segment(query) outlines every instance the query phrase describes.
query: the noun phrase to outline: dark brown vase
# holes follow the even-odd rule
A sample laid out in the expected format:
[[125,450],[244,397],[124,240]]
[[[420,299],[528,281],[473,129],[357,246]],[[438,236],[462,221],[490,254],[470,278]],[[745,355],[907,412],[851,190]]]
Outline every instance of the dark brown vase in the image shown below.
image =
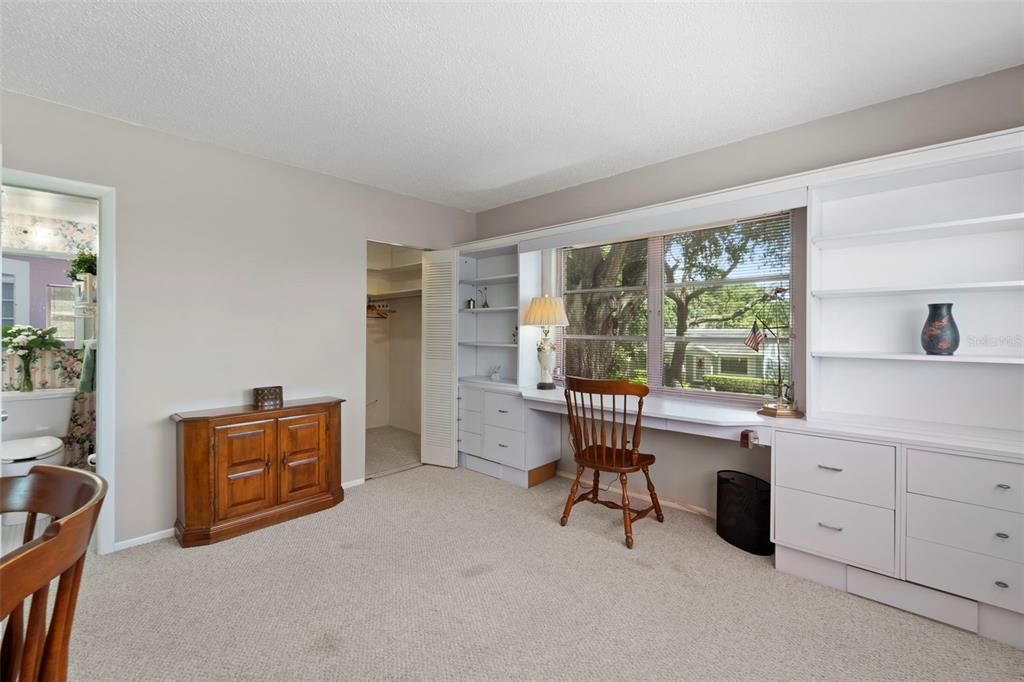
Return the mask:
[[953,355],[959,345],[960,340],[958,328],[951,312],[952,303],[928,303],[929,313],[921,334],[921,344],[926,353],[930,355]]

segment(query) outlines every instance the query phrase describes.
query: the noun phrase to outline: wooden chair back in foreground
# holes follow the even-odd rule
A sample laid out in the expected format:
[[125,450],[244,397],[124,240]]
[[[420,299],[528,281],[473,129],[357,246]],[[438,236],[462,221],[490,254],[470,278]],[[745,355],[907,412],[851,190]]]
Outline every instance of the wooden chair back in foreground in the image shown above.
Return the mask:
[[[0,618],[9,618],[0,650],[0,680],[13,682],[62,681],[67,677],[69,644],[74,613],[87,549],[107,488],[106,481],[90,472],[58,466],[36,465],[24,476],[0,477],[0,512],[22,512],[27,514],[23,544],[0,558]],[[52,613],[47,624],[47,608],[50,583],[60,577]],[[39,515],[51,516],[51,521],[39,538],[34,535]],[[32,596],[26,623],[22,605]]]

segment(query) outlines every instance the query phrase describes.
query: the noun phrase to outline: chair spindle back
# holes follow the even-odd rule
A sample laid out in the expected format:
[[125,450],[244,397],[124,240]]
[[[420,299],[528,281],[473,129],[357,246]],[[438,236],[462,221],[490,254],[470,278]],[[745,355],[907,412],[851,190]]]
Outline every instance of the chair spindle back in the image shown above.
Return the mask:
[[[605,466],[628,460],[634,465],[637,461],[641,436],[642,411],[645,397],[650,392],[647,386],[622,380],[598,380],[567,376],[565,393],[571,439],[577,461],[588,460]],[[629,400],[632,396],[637,398],[635,419],[630,425]]]

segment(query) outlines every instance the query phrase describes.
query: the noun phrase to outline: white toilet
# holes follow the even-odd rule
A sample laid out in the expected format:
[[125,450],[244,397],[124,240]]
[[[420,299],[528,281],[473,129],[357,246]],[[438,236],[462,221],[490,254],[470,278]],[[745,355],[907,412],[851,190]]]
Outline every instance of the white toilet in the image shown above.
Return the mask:
[[62,465],[66,462],[63,438],[67,433],[72,406],[76,392],[74,388],[57,389],[40,389],[30,392],[3,392],[0,396],[0,409],[2,413],[0,432],[0,475],[7,476],[25,475],[36,464]]

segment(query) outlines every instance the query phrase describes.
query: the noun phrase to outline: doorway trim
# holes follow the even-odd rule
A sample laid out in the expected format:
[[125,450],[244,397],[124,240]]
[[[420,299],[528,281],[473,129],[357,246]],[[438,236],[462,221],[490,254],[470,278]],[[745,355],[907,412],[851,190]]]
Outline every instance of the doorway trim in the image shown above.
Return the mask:
[[98,270],[104,274],[97,282],[98,319],[97,340],[96,410],[97,414],[96,431],[97,473],[108,482],[108,492],[97,522],[97,549],[100,554],[107,554],[116,550],[116,480],[118,452],[116,438],[116,289],[115,188],[12,169],[2,168],[2,184],[96,199],[99,203]]

